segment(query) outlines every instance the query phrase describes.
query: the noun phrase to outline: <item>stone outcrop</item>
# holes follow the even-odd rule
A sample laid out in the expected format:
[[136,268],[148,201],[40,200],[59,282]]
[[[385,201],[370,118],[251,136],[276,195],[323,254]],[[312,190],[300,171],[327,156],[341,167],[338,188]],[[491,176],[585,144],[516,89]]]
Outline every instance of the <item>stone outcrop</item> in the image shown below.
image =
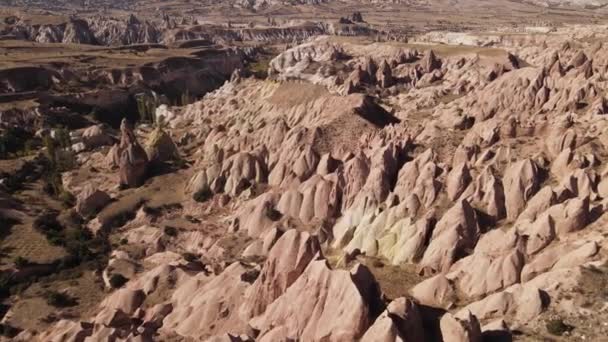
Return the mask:
[[398,341],[421,341],[425,340],[425,335],[421,313],[415,303],[405,298],[398,298],[391,302],[383,313],[378,317],[374,323],[366,332],[360,341],[383,341],[387,342]]
[[161,126],[157,126],[155,130],[151,134],[146,145],[146,152],[148,159],[151,163],[161,163],[171,161],[175,161],[180,159],[179,153],[177,147],[170,136]]
[[[353,340],[362,337],[371,322],[370,315],[370,302],[374,300],[375,281],[368,269],[361,265],[357,266],[350,271],[340,270],[331,270],[325,260],[312,261],[304,272],[283,295],[267,307],[265,313],[251,320],[250,324],[254,329],[259,330],[262,337],[281,328],[281,338],[287,338],[314,341],[326,340],[331,341]],[[310,301],[311,296],[317,299]]]
[[293,229],[285,233],[278,240],[271,250],[259,276],[250,288],[245,292],[244,301],[241,307],[241,317],[246,320],[264,313],[267,307],[286,291],[298,278],[320,250],[319,244],[316,238],[306,233],[300,233]]
[[130,124],[124,119],[121,124],[121,138],[120,143],[112,148],[109,153],[110,165],[117,166],[119,170],[120,184],[129,187],[136,187],[142,185],[145,180],[149,163],[147,155],[145,151],[138,142]]
[[447,271],[452,264],[468,249],[473,248],[477,242],[480,232],[477,215],[474,210],[466,200],[462,200],[454,205],[437,223],[433,231],[429,245],[420,263],[420,267],[430,272],[440,272]]
[[76,209],[80,215],[85,217],[96,214],[100,210],[108,204],[111,200],[110,196],[106,193],[100,190],[96,189],[91,185],[87,185],[78,195],[77,198]]

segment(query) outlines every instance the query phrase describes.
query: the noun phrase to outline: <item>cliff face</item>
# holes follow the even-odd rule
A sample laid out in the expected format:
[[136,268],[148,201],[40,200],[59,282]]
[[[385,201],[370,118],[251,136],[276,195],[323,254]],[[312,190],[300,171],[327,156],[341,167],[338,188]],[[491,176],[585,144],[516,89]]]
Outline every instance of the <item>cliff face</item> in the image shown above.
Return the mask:
[[170,44],[175,42],[204,39],[220,43],[240,41],[271,42],[288,42],[305,39],[315,36],[335,32],[334,28],[330,30],[321,25],[310,24],[287,27],[249,28],[231,28],[212,25],[190,25],[178,27],[174,25],[157,24],[146,21],[142,22],[133,16],[126,21],[109,18],[96,18],[71,20],[67,23],[55,25],[23,25],[19,24],[7,27],[0,34],[6,36],[43,43],[72,43],[110,46],[144,44]]
[[317,5],[331,1],[329,0],[295,0],[291,1],[285,0],[236,0],[235,4],[244,8],[253,9],[257,10],[276,5],[281,5],[285,4],[290,5]]
[[[188,102],[216,89],[229,79],[235,70],[243,70],[247,61],[256,49],[221,49],[208,48],[183,56],[175,55],[152,62],[139,62],[132,66],[124,65],[92,66],[79,60],[43,64],[38,67],[18,66],[8,67],[0,71],[0,103],[27,100],[37,100],[42,111],[42,116],[55,116],[60,120],[71,117],[90,114],[94,109],[104,122],[117,126],[124,115],[134,120],[138,114],[135,96],[144,93],[149,94],[153,92],[162,96],[164,102],[182,103],[186,97]],[[3,117],[0,123],[13,124],[22,121],[16,113],[32,112],[30,116],[37,116],[31,108],[25,111],[1,111]],[[34,133],[44,121],[33,124],[29,124],[23,127]],[[69,121],[69,126],[80,125],[81,118]],[[64,108],[55,114],[50,114],[54,107]],[[99,56],[90,60],[95,62]],[[65,59],[61,54],[56,57]]]
[[61,63],[56,65],[51,64],[39,67],[17,67],[0,70],[0,94],[17,93],[21,92],[49,90],[53,88],[60,89],[68,83],[74,85],[80,83],[83,88],[91,87],[98,88],[116,86],[127,88],[136,86],[149,88],[168,87],[176,94],[189,91],[193,94],[203,93],[216,87],[229,77],[235,69],[242,69],[247,55],[243,50],[233,49],[206,50],[197,56],[181,57],[169,57],[157,62],[132,67],[100,68],[88,70],[80,70],[73,68],[68,64]]
[[11,93],[28,91],[49,89],[53,83],[53,76],[57,76],[57,73],[47,69],[39,67],[19,67],[2,70],[0,70],[0,93]]
[[107,18],[73,19],[66,23],[53,25],[49,24],[41,25],[31,25],[18,23],[15,25],[5,28],[3,35],[10,35],[24,39],[34,41],[41,43],[70,43],[100,45],[126,45],[148,43],[157,43],[161,41],[161,34],[156,25],[148,22],[141,22],[133,17],[125,21]]

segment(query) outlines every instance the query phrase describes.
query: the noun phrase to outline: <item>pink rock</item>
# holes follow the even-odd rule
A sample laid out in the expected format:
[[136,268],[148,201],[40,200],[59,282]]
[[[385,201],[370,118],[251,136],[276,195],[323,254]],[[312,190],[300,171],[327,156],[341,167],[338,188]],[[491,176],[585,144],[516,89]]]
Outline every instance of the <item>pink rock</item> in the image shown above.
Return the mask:
[[383,88],[388,88],[392,86],[395,82],[394,78],[393,77],[391,68],[387,62],[386,60],[383,60],[377,72],[376,78],[377,78],[379,86]]
[[447,271],[452,264],[457,260],[458,256],[463,254],[466,249],[470,249],[474,247],[480,234],[476,213],[465,199],[456,203],[453,207],[449,209],[439,221],[433,231],[430,243],[420,263],[419,267],[423,270],[427,270],[433,272],[442,272]]
[[535,286],[531,284],[520,285],[516,284],[504,290],[490,295],[478,301],[471,303],[456,313],[457,317],[464,318],[468,317],[471,313],[482,320],[501,318],[508,316],[513,317],[516,322],[526,323],[533,319],[543,312],[546,308],[545,294]]
[[420,62],[420,65],[425,73],[429,73],[437,69],[441,68],[442,62],[436,56],[433,50],[428,50],[425,54]]
[[451,313],[447,313],[441,318],[440,323],[441,334],[444,341],[463,342],[481,342],[482,340],[481,328],[478,320],[470,311],[468,317],[462,319],[454,317]]
[[550,206],[557,204],[557,197],[553,189],[549,186],[545,186],[532,197],[528,202],[527,206],[517,219],[522,221],[526,220],[533,221],[537,219],[539,215],[546,211]]
[[111,200],[110,196],[106,193],[93,187],[93,186],[89,184],[84,187],[82,191],[78,194],[77,199],[76,209],[81,216],[87,217],[95,214],[109,203]]
[[472,179],[468,168],[465,163],[461,163],[453,168],[451,172],[448,175],[446,183],[446,189],[449,199],[453,201],[459,197],[466,188]]
[[145,180],[148,164],[148,158],[145,151],[138,143],[131,126],[124,118],[121,124],[121,139],[120,143],[116,148],[112,150],[114,163],[119,167],[120,184],[129,187],[137,187],[143,184]]
[[85,129],[82,135],[83,141],[87,148],[91,149],[96,148],[101,146],[112,145],[114,142],[114,138],[110,134],[108,129],[105,125],[102,124],[89,127]]
[[556,237],[554,219],[549,215],[547,214],[540,217],[532,223],[524,230],[523,234],[528,236],[528,240],[526,246],[526,252],[529,256],[537,253],[549,245]]
[[512,231],[505,233],[498,229],[482,235],[473,254],[462,259],[453,265],[448,276],[457,282],[459,290],[468,297],[477,298],[503,289],[520,282],[520,274],[525,262],[523,253],[521,251],[524,242]]
[[505,191],[505,195],[507,216],[510,220],[515,220],[525,209],[527,203],[539,189],[539,170],[535,163],[530,159],[526,159],[516,163],[507,169],[504,176],[503,181]]
[[451,281],[446,278],[443,274],[438,274],[419,283],[411,289],[410,293],[420,304],[432,307],[447,309],[451,308],[457,299],[456,296],[456,291]]
[[146,297],[143,291],[139,290],[134,290],[126,288],[122,288],[117,290],[109,296],[104,299],[100,306],[104,308],[120,310],[129,315],[133,313],[141,306],[144,301]]
[[159,126],[152,132],[146,147],[146,151],[149,161],[155,163],[161,163],[180,159],[179,152],[173,140],[169,134]]
[[245,292],[243,304],[240,309],[240,313],[243,320],[247,320],[263,313],[268,305],[285,292],[298,278],[316,254],[320,252],[320,247],[317,239],[304,232],[301,233],[294,229],[287,232],[279,239],[271,250],[259,276],[250,288]]
[[176,288],[171,299],[173,310],[163,321],[162,331],[169,332],[173,331],[182,336],[200,340],[224,333],[243,333],[246,329],[246,324],[239,317],[238,312],[245,290],[249,286],[247,275],[251,270],[238,263],[233,263],[217,276],[209,279],[201,273]]
[[38,338],[43,341],[55,342],[68,341],[83,341],[93,333],[93,324],[82,322],[76,322],[68,320],[60,320],[49,330],[39,335]]
[[502,183],[496,175],[492,167],[488,165],[461,195],[460,200],[465,199],[474,207],[489,217],[497,221],[505,217],[506,213],[505,204],[505,195]]
[[399,298],[392,301],[387,308],[376,320],[373,325],[369,328],[361,339],[362,342],[383,342],[406,341],[425,341],[425,334],[422,322],[422,317],[415,303],[405,298]]
[[311,341],[352,341],[362,337],[369,324],[369,303],[373,299],[373,294],[368,292],[371,287],[375,286],[375,281],[367,269],[360,267],[355,269],[352,274],[343,270],[331,270],[325,260],[312,261],[302,275],[288,288],[286,292],[269,305],[263,315],[251,319],[250,324],[254,329],[259,330],[262,336],[268,332],[277,328],[286,329],[286,335],[291,339]]
[[547,212],[553,219],[555,223],[555,230],[557,235],[561,235],[573,232],[581,229],[585,227],[589,220],[589,198],[587,197],[583,199],[575,198],[549,208]]

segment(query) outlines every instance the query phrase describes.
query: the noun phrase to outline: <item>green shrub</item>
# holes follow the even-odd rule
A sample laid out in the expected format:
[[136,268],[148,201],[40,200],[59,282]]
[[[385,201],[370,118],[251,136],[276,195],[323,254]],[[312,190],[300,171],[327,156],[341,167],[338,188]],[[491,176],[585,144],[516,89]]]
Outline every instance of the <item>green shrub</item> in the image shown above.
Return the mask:
[[241,280],[248,283],[252,284],[258,277],[260,272],[259,270],[254,268],[254,269],[247,270],[246,272],[241,274]]
[[185,106],[193,102],[194,97],[192,97],[188,89],[186,89],[185,93],[182,93],[180,97],[180,106]]
[[187,262],[194,262],[199,260],[199,257],[192,253],[186,252],[187,253],[183,253],[182,256]]
[[99,108],[93,108],[93,109],[90,114],[93,119],[98,122],[103,122],[104,116],[102,112]]
[[32,263],[27,259],[21,256],[18,256],[14,261],[15,266],[19,269],[26,267]]
[[71,193],[67,191],[63,190],[58,196],[58,198],[66,208],[70,208],[75,206],[76,202],[76,200],[75,196]]
[[47,239],[52,245],[64,247],[69,254],[69,257],[62,261],[61,269],[76,266],[82,262],[92,260],[96,258],[96,254],[106,251],[108,247],[106,241],[100,238],[94,238],[88,230],[81,227],[76,227],[64,228],[57,220],[57,213],[49,211],[37,217],[33,224],[34,228],[44,234]]
[[178,231],[175,227],[169,226],[165,226],[164,231],[165,235],[172,237],[176,237],[178,235]]
[[200,203],[205,202],[210,199],[213,195],[212,191],[208,188],[206,187],[196,192],[193,196],[193,198],[195,201]]
[[136,100],[140,122],[147,122],[153,124],[155,123],[155,111],[159,104],[157,99],[147,94],[143,93],[136,95]]
[[29,155],[33,153],[39,146],[37,142],[38,141],[36,141],[32,139],[27,139],[29,140],[26,140],[23,147],[23,151],[25,155]]
[[55,246],[62,246],[66,245],[65,240],[62,234],[53,232],[49,232],[46,236],[49,243]]
[[185,159],[179,158],[174,161],[174,163],[175,167],[179,169],[187,169],[188,167],[188,163]]
[[552,319],[547,322],[546,325],[547,330],[550,334],[558,336],[561,336],[567,332],[571,331],[575,328],[567,324],[561,319]]
[[71,138],[69,132],[70,131],[62,127],[60,128],[55,129],[55,140],[59,146],[60,147],[66,149],[70,148],[72,144],[71,142]]
[[112,288],[117,289],[121,287],[128,282],[129,279],[118,273],[114,274],[113,273],[109,280],[109,283]]
[[63,226],[59,223],[57,219],[58,213],[54,211],[49,210],[45,211],[35,219],[33,223],[33,227],[37,230],[45,234],[50,231],[59,231],[63,230]]
[[72,169],[76,164],[75,157],[71,149],[71,139],[67,130],[60,129],[56,131],[56,139],[54,139],[49,136],[43,137],[43,145],[46,150],[46,156],[49,162],[48,169],[48,173],[53,174],[59,173]]
[[268,72],[271,58],[265,56],[259,60],[252,63],[248,66],[249,71],[257,78],[260,79],[266,79],[268,76]]
[[31,134],[21,128],[11,127],[4,130],[0,131],[0,159],[8,158],[16,154],[24,155],[24,151],[27,141],[31,138]]
[[46,154],[48,159],[51,163],[53,165],[56,159],[56,154],[57,144],[55,140],[51,137],[46,135],[43,139],[43,146],[44,146],[46,150]]
[[55,291],[48,291],[44,296],[46,300],[48,305],[56,307],[68,307],[77,305],[77,301],[75,299],[64,293]]
[[52,171],[43,176],[43,189],[48,195],[53,196],[58,196],[64,191],[60,174],[56,172]]
[[282,216],[281,212],[270,206],[269,205],[266,209],[266,215],[270,220],[275,221],[279,221],[282,217]]
[[0,215],[0,239],[4,238],[5,237],[10,234],[11,230],[11,227],[18,223],[16,220],[2,216],[1,212]]
[[15,337],[21,330],[10,325],[5,323],[1,323],[3,324],[0,324],[0,336],[11,338]]

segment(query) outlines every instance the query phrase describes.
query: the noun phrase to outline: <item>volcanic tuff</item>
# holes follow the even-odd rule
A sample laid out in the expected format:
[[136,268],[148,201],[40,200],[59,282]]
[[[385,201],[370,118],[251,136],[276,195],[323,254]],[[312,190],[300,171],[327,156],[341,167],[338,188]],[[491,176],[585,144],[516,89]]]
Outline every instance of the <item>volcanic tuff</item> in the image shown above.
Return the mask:
[[[606,213],[608,209],[608,116],[606,34],[603,26],[585,25],[538,28],[501,27],[487,32],[402,31],[378,24],[376,12],[367,9],[425,8],[425,1],[343,2],[338,18],[326,19],[338,3],[331,1],[240,1],[211,8],[204,22],[184,11],[182,17],[163,13],[160,22],[149,15],[71,17],[58,21],[9,17],[4,20],[0,45],[6,53],[0,72],[0,208],[1,236],[0,296],[3,300],[0,340],[25,341],[401,341],[602,340],[606,335]],[[216,23],[226,9],[249,12],[255,23]],[[316,23],[294,20],[305,11],[323,14]],[[495,5],[534,9],[527,2]],[[41,56],[35,65],[29,47]],[[46,6],[69,6],[60,0]],[[560,5],[549,9],[563,15]]]

